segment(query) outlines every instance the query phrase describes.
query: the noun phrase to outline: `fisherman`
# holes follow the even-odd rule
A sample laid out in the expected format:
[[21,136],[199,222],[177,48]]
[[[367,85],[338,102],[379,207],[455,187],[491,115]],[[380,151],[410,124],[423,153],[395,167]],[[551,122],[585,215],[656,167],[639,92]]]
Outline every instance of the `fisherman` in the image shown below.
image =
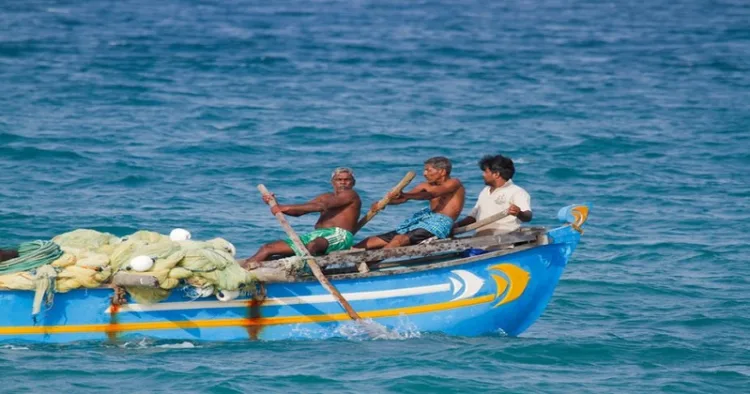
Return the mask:
[[486,155],[478,162],[486,186],[480,193],[476,203],[469,215],[455,224],[455,228],[465,226],[501,213],[507,213],[507,216],[500,218],[477,229],[477,235],[494,235],[505,234],[517,230],[523,222],[529,222],[532,218],[530,195],[522,188],[517,185],[511,180],[515,173],[514,163],[510,158],[500,155]]
[[[331,181],[334,192],[321,194],[308,202],[303,204],[285,205],[278,205],[270,209],[273,214],[280,212],[287,215],[296,217],[315,212],[320,212],[320,217],[316,223],[314,231],[300,236],[302,242],[313,256],[351,248],[353,241],[353,231],[360,215],[361,205],[360,195],[353,189],[355,182],[353,169],[345,167],[339,167],[332,172]],[[252,256],[240,263],[247,269],[257,268],[272,255],[279,255],[285,257],[304,254],[289,239],[272,242],[264,245]],[[267,204],[273,196],[262,196]]]
[[[391,248],[402,246],[413,245],[434,237],[441,239],[449,236],[455,219],[458,217],[464,206],[465,190],[459,179],[450,177],[452,166],[450,160],[444,157],[434,157],[425,161],[423,174],[426,181],[417,186],[409,192],[392,195],[389,205],[398,205],[410,200],[429,200],[429,206],[419,211],[399,225],[396,230],[367,238],[359,243],[355,247],[368,249]],[[373,209],[377,208],[373,204]]]

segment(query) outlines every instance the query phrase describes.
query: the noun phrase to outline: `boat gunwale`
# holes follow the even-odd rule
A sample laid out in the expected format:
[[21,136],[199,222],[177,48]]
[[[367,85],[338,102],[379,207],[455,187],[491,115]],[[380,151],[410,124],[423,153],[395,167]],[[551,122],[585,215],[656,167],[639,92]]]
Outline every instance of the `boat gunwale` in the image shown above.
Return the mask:
[[[426,264],[420,264],[411,266],[407,265],[409,260],[404,260],[405,265],[397,268],[385,270],[373,270],[365,273],[357,272],[333,274],[325,275],[331,280],[353,280],[389,276],[399,275],[463,265],[524,251],[540,246],[550,244],[547,234],[550,230],[544,227],[523,227],[521,231],[537,233],[536,240],[523,243],[519,245],[509,244],[504,244],[510,247],[485,253],[478,255]],[[257,282],[265,285],[280,284],[278,285],[297,283],[313,282],[316,281],[315,277],[311,276],[293,278],[289,280],[279,281]],[[84,290],[113,289],[111,284],[108,283],[101,286],[93,288],[83,288],[71,290]],[[432,255],[433,258],[439,259],[447,254],[456,253],[460,251],[446,251],[445,253]],[[13,291],[19,291],[15,289],[4,289],[0,288],[0,292]],[[464,237],[453,238],[453,240],[468,239],[474,236]],[[421,259],[430,256],[422,256]],[[502,246],[503,244],[499,244],[496,246]]]

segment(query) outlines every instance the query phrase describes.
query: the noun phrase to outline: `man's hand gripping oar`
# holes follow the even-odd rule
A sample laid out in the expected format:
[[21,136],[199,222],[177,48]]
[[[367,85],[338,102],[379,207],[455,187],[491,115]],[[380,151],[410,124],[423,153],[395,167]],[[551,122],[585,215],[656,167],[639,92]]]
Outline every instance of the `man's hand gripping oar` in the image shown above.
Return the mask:
[[[341,294],[328,280],[323,273],[313,257],[284,217],[283,213],[277,211],[273,214],[277,219],[286,233],[300,252],[304,253],[301,257],[305,260],[316,278],[327,291],[333,295],[346,311],[350,318],[359,322],[361,318]],[[268,191],[264,185],[260,184],[258,189],[272,209],[276,207],[277,203],[272,194]]]

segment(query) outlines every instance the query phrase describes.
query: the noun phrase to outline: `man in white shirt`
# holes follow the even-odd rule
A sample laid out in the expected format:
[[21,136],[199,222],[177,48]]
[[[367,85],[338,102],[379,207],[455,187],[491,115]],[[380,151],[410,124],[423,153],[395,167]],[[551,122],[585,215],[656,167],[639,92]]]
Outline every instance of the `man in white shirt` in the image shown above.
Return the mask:
[[515,173],[514,163],[511,159],[500,155],[494,156],[486,155],[478,163],[483,172],[483,176],[486,186],[480,193],[476,204],[469,215],[463,219],[455,223],[454,228],[468,225],[497,214],[507,213],[508,215],[478,228],[476,235],[493,235],[509,233],[518,229],[522,222],[529,222],[532,218],[530,195],[522,188],[514,184],[511,179]]

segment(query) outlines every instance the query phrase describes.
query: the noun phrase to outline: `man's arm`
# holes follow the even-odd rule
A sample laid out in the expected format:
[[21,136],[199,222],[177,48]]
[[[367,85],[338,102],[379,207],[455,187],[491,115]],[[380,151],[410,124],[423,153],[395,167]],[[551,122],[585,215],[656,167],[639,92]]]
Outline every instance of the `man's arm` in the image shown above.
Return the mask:
[[278,205],[278,211],[290,216],[298,217],[309,213],[318,212],[322,212],[329,209],[347,205],[354,201],[357,195],[354,191],[349,190],[341,192],[337,195],[323,194],[306,203],[302,204]]
[[429,192],[425,187],[420,191],[418,191],[403,193],[401,197],[405,199],[405,201],[412,200],[430,200],[445,195],[453,193],[463,186],[460,181],[456,179],[450,179],[441,185],[433,187]]
[[530,196],[525,190],[518,193],[512,197],[511,204],[508,210],[508,214],[516,216],[521,222],[528,222],[532,220],[532,215],[530,201]]
[[421,183],[413,188],[410,192],[406,193],[400,193],[396,196],[393,196],[387,205],[399,205],[409,200],[404,195],[410,194],[417,193],[425,191],[427,183]]
[[466,216],[466,217],[456,222],[455,223],[453,227],[456,228],[466,226],[472,224],[476,222],[476,218],[472,216]]
[[[468,215],[464,218],[454,223],[454,228],[466,226],[474,223],[477,221],[476,218],[479,212],[479,199],[478,199],[474,206]],[[481,192],[480,195],[481,197]]]
[[521,222],[528,222],[532,220],[532,214],[531,210],[521,211],[519,207],[513,204],[512,203],[508,210],[508,214],[516,216]]

